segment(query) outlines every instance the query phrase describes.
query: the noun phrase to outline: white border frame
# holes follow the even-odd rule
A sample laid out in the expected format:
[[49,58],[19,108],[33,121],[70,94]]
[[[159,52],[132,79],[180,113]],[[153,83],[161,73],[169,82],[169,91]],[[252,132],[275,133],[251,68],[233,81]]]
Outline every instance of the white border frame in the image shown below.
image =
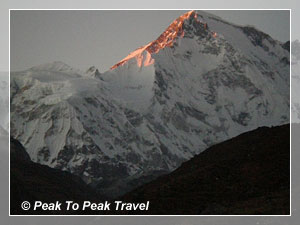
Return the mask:
[[[291,163],[292,165],[291,156],[292,153],[291,148],[291,136],[292,128],[291,130],[292,123],[291,118],[292,120],[291,102],[292,104],[291,97],[292,96],[291,83],[292,78],[291,64],[292,58],[291,53],[292,31],[292,9],[257,9],[252,8],[250,9],[197,9],[193,8],[177,9],[119,9],[115,8],[109,9],[89,9],[91,8],[83,9],[52,9],[54,8],[46,9],[22,9],[24,8],[18,9],[13,8],[9,10],[9,205],[8,209],[10,217],[26,217],[30,216],[39,217],[44,217],[48,216],[55,217],[75,217],[80,216],[87,217],[85,216],[92,217],[104,217],[102,216],[109,217],[150,217],[148,216],[163,217],[171,216],[178,217],[292,217],[292,207],[291,194],[292,184],[291,179],[292,181],[292,175],[291,170],[292,172]],[[289,11],[290,13],[290,74],[290,214],[284,215],[104,215],[100,214],[90,215],[76,215],[78,214],[72,215],[11,215],[10,198],[10,71],[11,66],[10,55],[11,46],[10,43],[10,20],[11,16],[10,11],[30,11],[36,11],[181,11],[200,10],[207,11],[211,10],[220,11],[264,11],[262,10],[270,11]]]

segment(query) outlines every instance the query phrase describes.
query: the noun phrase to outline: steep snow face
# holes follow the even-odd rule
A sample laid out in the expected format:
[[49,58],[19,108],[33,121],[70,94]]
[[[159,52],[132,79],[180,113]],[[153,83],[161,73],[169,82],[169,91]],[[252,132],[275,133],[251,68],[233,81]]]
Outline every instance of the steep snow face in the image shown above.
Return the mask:
[[[110,71],[104,73],[100,78],[105,81],[106,86],[110,93],[110,95],[124,107],[140,112],[146,112],[151,103],[151,100],[153,96],[153,87],[155,80],[155,70],[154,65],[144,66],[139,67],[139,61],[138,63],[134,57],[125,64]],[[150,54],[145,52],[142,54]]]
[[[184,22],[184,38],[179,38],[173,47],[164,49],[152,57],[155,61],[156,75],[155,95],[156,103],[154,112],[164,112],[156,114],[155,118],[162,118],[158,123],[168,124],[178,129],[171,129],[182,133],[176,135],[176,140],[188,131],[189,135],[188,149],[201,148],[254,128],[265,125],[274,125],[289,122],[289,52],[282,48],[282,44],[272,39],[267,35],[253,28],[234,26],[210,15],[203,13],[198,15],[196,21],[194,15]],[[204,27],[201,23],[207,24]]]
[[292,106],[292,117],[291,119],[293,123],[300,123],[300,43],[297,39],[296,41],[292,42],[291,48],[292,54],[292,60],[291,62],[292,66],[291,71],[292,69],[292,98],[291,96],[292,103],[291,108]]
[[252,27],[239,27],[207,13],[191,11],[174,21],[160,37],[131,53],[105,73],[95,73],[95,68],[91,68],[85,74],[81,74],[65,66],[49,65],[26,71],[12,74],[11,89],[11,134],[25,146],[33,160],[47,165],[76,173],[87,181],[99,186],[102,191],[119,194],[131,188],[128,184],[130,180],[159,171],[169,171],[175,169],[184,161],[214,144],[260,126],[278,125],[289,122],[289,52],[284,45]]

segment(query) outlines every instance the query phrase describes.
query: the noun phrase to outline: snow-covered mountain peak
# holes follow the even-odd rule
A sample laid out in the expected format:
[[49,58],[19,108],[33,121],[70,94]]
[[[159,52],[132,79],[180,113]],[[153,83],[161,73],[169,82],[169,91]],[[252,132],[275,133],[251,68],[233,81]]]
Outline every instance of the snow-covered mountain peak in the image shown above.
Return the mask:
[[[267,34],[254,27],[249,25],[245,26],[236,25],[228,22],[219,17],[203,11],[196,11],[192,10],[182,15],[172,22],[160,36],[155,40],[145,45],[140,47],[110,68],[112,70],[125,65],[126,64],[136,64],[138,68],[149,66],[154,64],[155,60],[155,55],[159,53],[160,51],[169,47],[180,45],[182,39],[203,39],[208,42],[203,44],[208,45],[216,39],[223,39],[243,54],[252,55],[254,60],[262,57],[270,62],[274,62],[274,55],[282,55],[285,48],[274,47],[279,44],[284,45],[281,43],[273,39]],[[132,60],[135,63],[127,63]],[[253,49],[254,46],[257,49]]]
[[118,63],[111,67],[111,69],[114,69],[125,64],[131,59],[135,59],[138,66],[139,67],[152,65],[155,61],[152,56],[152,55],[157,53],[164,48],[173,46],[175,42],[176,42],[178,38],[182,38],[187,35],[190,36],[194,33],[196,33],[196,35],[200,35],[200,33],[207,35],[211,35],[216,37],[216,33],[208,30],[207,24],[201,21],[196,11],[192,10],[182,15],[172,22],[164,32],[155,40],[139,48],[132,52]]
[[75,69],[71,67],[65,63],[60,61],[54,61],[54,62],[42,64],[42,65],[35,66],[29,69],[32,71],[41,71],[58,72],[76,72],[76,69]]
[[178,18],[154,41],[132,52],[113,68],[97,76],[93,76],[97,70],[94,66],[85,73],[65,73],[69,70],[62,63],[56,63],[46,66],[40,66],[38,71],[29,70],[11,74],[11,134],[25,146],[33,160],[54,167],[72,172],[103,189],[110,192],[112,187],[119,187],[114,182],[127,183],[131,178],[154,173],[156,171],[169,171],[175,169],[184,161],[212,145],[261,126],[277,125],[289,122],[290,103],[289,99],[289,48],[255,28],[235,25],[204,12],[191,11]]
[[98,68],[94,67],[96,66],[91,66],[85,73],[85,75],[92,77],[96,77],[100,76],[100,72],[99,72]]

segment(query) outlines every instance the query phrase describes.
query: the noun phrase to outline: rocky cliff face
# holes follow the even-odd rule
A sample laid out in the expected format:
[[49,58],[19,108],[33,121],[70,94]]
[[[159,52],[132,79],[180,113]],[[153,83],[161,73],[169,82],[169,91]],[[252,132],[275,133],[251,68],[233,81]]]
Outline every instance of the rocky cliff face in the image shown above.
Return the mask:
[[88,76],[57,62],[32,68],[27,71],[12,73],[11,80],[11,131],[13,136],[23,144],[34,161],[80,175],[84,180],[97,186],[104,192],[114,196],[122,194],[135,186],[134,181],[140,177],[151,177],[174,170],[183,162],[212,145],[261,126],[277,125],[289,122],[289,52],[283,43],[274,40],[268,35],[252,27],[239,27],[207,13],[191,11],[174,21],[159,38],[131,53],[105,73],[95,73],[93,67],[93,76]]

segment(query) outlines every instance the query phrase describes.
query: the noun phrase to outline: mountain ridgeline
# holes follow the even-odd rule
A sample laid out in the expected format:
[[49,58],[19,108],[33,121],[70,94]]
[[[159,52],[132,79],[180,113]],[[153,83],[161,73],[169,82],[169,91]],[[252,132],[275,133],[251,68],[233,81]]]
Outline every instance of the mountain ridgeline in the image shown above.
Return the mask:
[[169,173],[194,156],[214,144],[218,143],[262,126],[281,125],[289,122],[290,97],[289,58],[288,43],[281,43],[253,27],[248,26],[244,27],[231,24],[216,16],[200,11],[190,11],[175,20],[157,39],[135,50],[109,70],[102,73],[92,66],[86,73],[73,69],[61,62],[56,62],[35,67],[24,71],[11,73],[11,135],[22,143],[33,161],[55,168],[68,171],[79,176],[86,182],[97,188],[102,194],[111,197],[117,197],[162,174]]

